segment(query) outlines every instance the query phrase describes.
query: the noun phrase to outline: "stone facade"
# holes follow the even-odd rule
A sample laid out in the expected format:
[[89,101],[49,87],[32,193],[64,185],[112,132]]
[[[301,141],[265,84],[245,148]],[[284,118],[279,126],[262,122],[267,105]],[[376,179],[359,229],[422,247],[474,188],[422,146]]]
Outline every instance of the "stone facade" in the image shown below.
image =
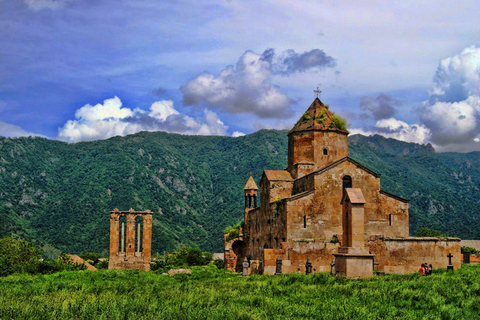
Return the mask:
[[[281,256],[283,273],[305,271],[305,263],[309,257],[316,272],[332,271],[332,260],[340,258],[334,272],[339,273],[360,268],[365,271],[351,273],[351,277],[370,277],[374,269],[390,273],[416,272],[422,262],[432,263],[434,267],[447,266],[449,252],[454,255],[452,262],[456,268],[460,266],[460,252],[459,239],[453,238],[440,240],[409,238],[408,200],[380,189],[380,175],[365,167],[348,156],[348,131],[340,127],[327,107],[317,98],[289,133],[288,166],[286,170],[264,170],[260,182],[260,206],[245,206],[245,224],[241,238],[230,242],[240,241],[246,245],[246,255],[250,262],[252,273],[275,274],[275,260]],[[258,196],[250,178],[244,190],[247,204],[249,197]],[[350,192],[353,198],[344,203],[345,195]],[[361,194],[363,203],[354,203]],[[226,264],[231,270],[239,269],[234,265]]]
[[131,209],[128,211],[121,211],[114,209],[110,214],[110,246],[109,269],[138,269],[147,271],[150,270],[151,254],[152,222],[152,215],[151,211],[135,211]]

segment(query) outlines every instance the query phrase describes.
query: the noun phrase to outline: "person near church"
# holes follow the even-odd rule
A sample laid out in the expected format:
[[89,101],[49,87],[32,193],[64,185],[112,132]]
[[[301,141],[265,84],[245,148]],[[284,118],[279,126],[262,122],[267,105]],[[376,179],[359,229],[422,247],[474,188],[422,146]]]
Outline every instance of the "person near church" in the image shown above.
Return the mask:
[[422,263],[420,268],[419,271],[419,272],[421,276],[425,276],[425,267],[423,263]]

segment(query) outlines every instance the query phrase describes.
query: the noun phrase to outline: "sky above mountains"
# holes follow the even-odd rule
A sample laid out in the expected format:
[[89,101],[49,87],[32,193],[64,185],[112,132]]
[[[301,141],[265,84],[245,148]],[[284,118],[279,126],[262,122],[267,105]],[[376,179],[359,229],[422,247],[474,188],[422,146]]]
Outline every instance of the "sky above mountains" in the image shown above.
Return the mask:
[[0,136],[38,135],[70,142],[100,139],[147,130],[192,134],[240,136],[263,128],[290,129],[313,100],[317,86],[322,90],[320,99],[349,122],[351,133],[378,134],[411,142],[431,143],[440,151],[480,151],[480,25],[478,21],[480,1],[439,2],[343,1],[220,1],[0,0]]

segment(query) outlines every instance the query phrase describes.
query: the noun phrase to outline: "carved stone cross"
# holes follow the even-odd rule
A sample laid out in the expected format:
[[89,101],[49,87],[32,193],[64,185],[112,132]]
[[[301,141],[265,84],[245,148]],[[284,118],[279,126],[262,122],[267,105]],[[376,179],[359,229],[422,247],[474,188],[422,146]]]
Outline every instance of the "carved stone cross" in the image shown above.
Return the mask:
[[447,266],[447,271],[453,271],[454,269],[454,265],[453,267],[452,262],[451,260],[453,256],[451,253],[451,251],[447,256],[449,259],[449,264]]

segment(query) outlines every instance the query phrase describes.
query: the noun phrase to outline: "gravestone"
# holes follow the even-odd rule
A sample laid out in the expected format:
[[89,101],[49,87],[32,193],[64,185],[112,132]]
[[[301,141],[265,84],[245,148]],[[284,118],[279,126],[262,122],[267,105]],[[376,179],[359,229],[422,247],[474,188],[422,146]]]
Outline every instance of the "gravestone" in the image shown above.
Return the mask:
[[305,265],[306,271],[306,275],[308,275],[312,273],[312,263],[309,257],[308,257]]
[[278,256],[276,260],[276,266],[275,275],[281,275],[282,273],[282,261],[280,256]]
[[450,252],[447,256],[449,259],[449,264],[447,266],[447,271],[453,271],[454,269],[454,265],[453,267],[452,262],[451,260],[453,256]]
[[243,269],[242,270],[242,276],[246,277],[247,275],[248,277],[248,273],[249,263],[246,257],[245,257],[243,262],[242,265]]

